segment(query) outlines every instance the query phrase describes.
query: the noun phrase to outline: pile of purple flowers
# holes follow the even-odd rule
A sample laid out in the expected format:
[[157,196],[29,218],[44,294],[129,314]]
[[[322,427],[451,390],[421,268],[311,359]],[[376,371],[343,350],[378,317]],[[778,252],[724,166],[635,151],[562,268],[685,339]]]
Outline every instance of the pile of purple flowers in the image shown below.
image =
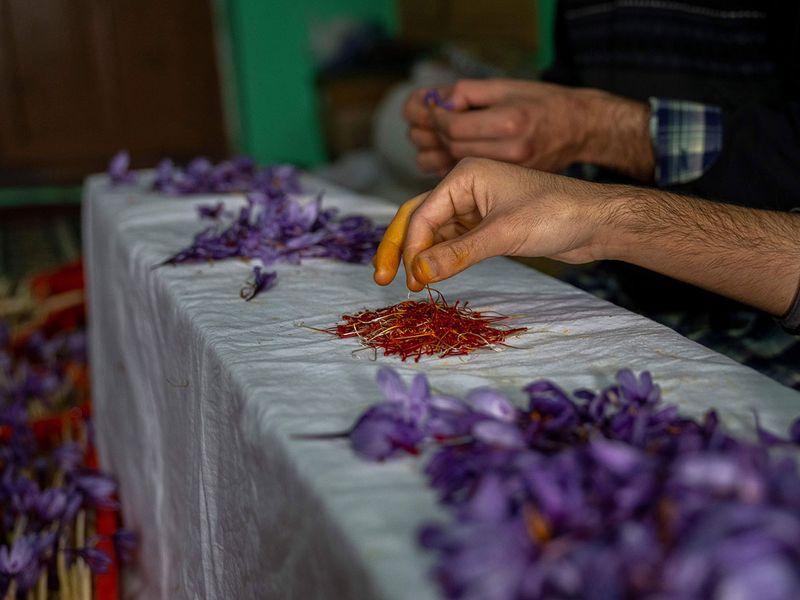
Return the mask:
[[74,406],[73,389],[70,377],[76,365],[84,370],[87,360],[86,337],[83,330],[56,333],[48,336],[41,330],[34,330],[20,347],[15,347],[12,341],[10,324],[0,319],[0,425],[14,430],[26,427],[30,409],[40,414],[47,412],[62,411]]
[[800,478],[793,454],[800,441],[800,419],[793,423],[788,440],[757,428],[758,441],[740,440],[723,431],[716,413],[710,410],[700,422],[679,416],[676,406],[665,404],[648,371],[637,377],[629,370],[620,371],[614,384],[600,391],[578,390],[571,395],[545,379],[526,385],[528,407],[515,408],[500,392],[487,388],[474,389],[465,400],[431,393],[425,375],[417,375],[408,389],[394,371],[383,367],[377,376],[385,401],[366,410],[349,433],[353,449],[364,458],[377,461],[419,451],[428,444],[437,447],[424,471],[452,516],[450,523],[426,525],[420,532],[420,543],[439,554],[435,575],[446,597],[493,599],[653,598],[668,599],[741,598],[800,599]]
[[[159,162],[153,189],[172,194],[247,192],[246,204],[236,215],[225,211],[223,203],[198,207],[200,219],[213,219],[213,224],[196,234],[192,243],[162,264],[209,261],[236,257],[260,260],[265,266],[280,263],[299,264],[303,258],[328,258],[353,263],[368,263],[383,235],[385,227],[376,227],[370,219],[357,215],[340,218],[336,208],[323,208],[321,195],[309,202],[302,202],[290,196],[301,191],[298,174],[293,167],[286,165],[257,168],[249,157],[237,157],[215,165],[204,158],[193,159],[184,170],[176,169],[169,159]],[[253,268],[252,280],[243,285],[241,297],[248,300],[276,284],[276,272],[263,272],[260,266]],[[129,168],[130,160],[127,152],[121,152],[113,158],[109,166],[110,177],[116,185],[133,181]]]
[[[88,425],[81,426],[79,435],[55,444],[36,435],[31,420],[31,413],[43,414],[75,407],[69,373],[77,363],[86,366],[85,340],[83,332],[63,333],[48,337],[39,332],[35,333],[20,347],[12,346],[8,323],[0,322],[0,520],[2,524],[0,543],[0,596],[12,599],[33,589],[44,598],[49,591],[71,590],[69,598],[85,598],[84,590],[91,590],[91,572],[105,572],[113,559],[98,546],[104,537],[92,532],[93,512],[98,508],[117,510],[116,483],[107,475],[85,465],[89,440]],[[118,529],[111,537],[119,557],[128,560],[135,545],[135,537],[128,530]]]
[[365,263],[370,260],[382,236],[384,228],[375,227],[371,220],[362,216],[353,216],[337,219],[337,208],[323,208],[321,196],[310,202],[302,203],[284,194],[273,196],[258,191],[247,195],[246,204],[229,224],[214,224],[197,234],[192,244],[166,261],[165,264],[205,261],[237,257],[259,259],[266,265],[280,263],[299,264],[302,258],[325,257],[353,263]]

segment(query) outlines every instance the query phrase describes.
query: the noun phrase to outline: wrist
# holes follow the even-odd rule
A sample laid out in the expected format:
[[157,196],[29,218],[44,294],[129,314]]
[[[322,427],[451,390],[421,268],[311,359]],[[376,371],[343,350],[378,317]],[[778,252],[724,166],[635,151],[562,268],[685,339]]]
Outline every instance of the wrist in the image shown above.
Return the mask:
[[556,204],[561,210],[561,217],[566,224],[563,230],[572,232],[569,237],[577,244],[572,248],[572,260],[568,262],[587,262],[603,260],[623,260],[630,255],[637,242],[634,238],[636,228],[630,224],[632,213],[628,210],[626,192],[630,188],[625,186],[572,181],[569,192],[560,196]]
[[612,169],[621,172],[638,180],[648,182],[653,180],[655,165],[655,158],[650,133],[650,107],[648,103],[635,101],[594,89],[577,89],[575,94],[584,125],[581,137],[578,161]]
[[642,242],[640,234],[641,228],[638,222],[648,211],[648,190],[619,185],[597,185],[599,192],[595,195],[597,206],[594,212],[593,224],[595,232],[593,236],[593,252],[595,260],[614,260],[628,262],[633,262]]

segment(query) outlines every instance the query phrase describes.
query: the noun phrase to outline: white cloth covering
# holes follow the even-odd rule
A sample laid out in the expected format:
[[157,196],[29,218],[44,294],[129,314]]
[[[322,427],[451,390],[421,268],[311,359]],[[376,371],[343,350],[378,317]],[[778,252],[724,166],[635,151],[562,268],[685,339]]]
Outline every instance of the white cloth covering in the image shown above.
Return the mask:
[[[299,441],[291,433],[345,431],[365,407],[379,399],[374,377],[379,364],[392,365],[408,380],[415,372],[426,372],[435,390],[459,395],[481,384],[500,388],[521,404],[521,386],[544,376],[567,388],[607,386],[619,368],[650,369],[668,399],[692,416],[716,406],[731,427],[747,427],[756,408],[764,425],[782,433],[800,409],[799,394],[690,341],[668,329],[506,259],[489,260],[437,287],[448,297],[514,316],[531,331],[512,342],[523,349],[481,353],[468,359],[424,360],[417,364],[388,359],[369,360],[369,351],[351,355],[357,344],[296,326],[301,321],[320,328],[335,324],[342,313],[391,305],[407,297],[401,278],[386,289],[372,284],[370,267],[316,259],[297,266],[279,265],[277,287],[246,303],[238,293],[252,269],[241,260],[152,268],[184,246],[201,227],[195,207],[221,198],[170,198],[131,187],[111,188],[105,175],[88,179],[84,197],[85,257],[89,281],[91,362],[96,434],[102,465],[119,479],[125,524],[142,535],[137,571],[143,585],[138,595],[145,599],[216,598],[383,598],[420,600],[437,596],[427,573],[434,558],[416,547],[415,532],[422,522],[443,517],[422,475],[422,460],[410,458],[377,465],[358,460],[344,440]],[[394,206],[337,189],[327,193],[323,203],[389,222]],[[231,207],[243,204],[239,195],[222,198]],[[306,179],[311,188],[323,183]]]

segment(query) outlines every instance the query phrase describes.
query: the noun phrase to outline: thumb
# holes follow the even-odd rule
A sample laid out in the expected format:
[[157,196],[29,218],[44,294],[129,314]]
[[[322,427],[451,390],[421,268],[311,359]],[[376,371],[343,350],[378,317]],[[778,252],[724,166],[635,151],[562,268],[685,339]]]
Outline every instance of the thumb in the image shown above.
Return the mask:
[[498,242],[498,236],[491,233],[491,229],[479,226],[454,239],[437,244],[421,252],[412,261],[412,273],[416,281],[424,285],[444,280],[487,258],[502,255],[503,251]]

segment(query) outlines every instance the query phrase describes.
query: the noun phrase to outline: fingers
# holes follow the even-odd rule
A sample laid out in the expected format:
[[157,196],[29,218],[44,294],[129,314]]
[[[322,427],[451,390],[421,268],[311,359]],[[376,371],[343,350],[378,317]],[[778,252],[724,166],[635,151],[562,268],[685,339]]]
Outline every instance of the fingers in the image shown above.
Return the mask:
[[412,259],[410,269],[413,279],[414,289],[409,284],[409,289],[420,291],[425,285],[446,279],[485,259],[502,254],[497,248],[496,237],[486,226],[479,226],[456,238],[436,244],[421,252]]
[[403,204],[398,210],[386,231],[380,243],[373,259],[374,271],[373,279],[378,285],[388,285],[394,278],[398,269],[410,218],[419,205],[429,196],[427,192],[417,196]]
[[474,156],[488,158],[521,164],[527,161],[533,154],[533,149],[525,134],[529,124],[529,117],[519,106],[503,106],[460,113],[446,111],[440,108],[431,109],[438,127],[434,130],[413,126],[409,133],[410,139],[418,147],[417,164],[422,171],[443,175],[453,167],[458,159]]
[[411,126],[408,135],[411,141],[418,149],[423,150],[429,149],[442,148],[442,142],[435,130],[426,128]]
[[[413,291],[420,291],[426,283],[433,280],[434,268],[438,269],[437,273],[447,273],[449,268],[445,263],[417,263],[416,259],[419,254],[427,250],[442,239],[442,233],[453,226],[453,222],[459,222],[467,228],[475,227],[481,219],[473,194],[472,171],[457,166],[427,197],[424,203],[419,206],[412,216],[407,227],[402,256],[405,268],[407,287]],[[465,262],[461,257],[456,262]],[[456,250],[463,247],[456,245]]]
[[519,242],[519,229],[513,216],[513,211],[504,206],[497,210],[496,199],[492,201],[489,196],[501,195],[516,199],[520,195],[518,175],[528,174],[526,169],[488,160],[468,159],[461,162],[434,190],[406,202],[398,211],[384,236],[375,257],[375,281],[382,285],[388,284],[396,275],[401,257],[405,267],[407,288],[418,292],[427,284],[444,280],[487,258],[505,254]]
[[[425,101],[425,96],[430,88],[421,88],[412,92],[408,98],[404,106],[403,115],[410,125],[430,129],[435,125],[431,113],[431,108]],[[442,98],[446,98],[450,95],[452,88],[448,86],[436,88]]]
[[424,102],[424,97],[426,90],[422,89],[417,89],[411,93],[406,102],[403,109],[403,116],[410,126],[414,127],[431,128],[434,123],[430,111]]
[[434,118],[437,130],[449,141],[486,140],[490,139],[501,140],[516,137],[523,134],[528,123],[528,116],[521,107],[512,105],[501,105],[490,108],[465,112],[451,112],[440,109],[434,109],[432,113]]
[[455,160],[468,157],[479,157],[492,159],[517,164],[527,164],[535,157],[534,146],[525,138],[507,140],[490,141],[477,141],[451,142],[448,147],[450,156]]
[[452,88],[447,99],[452,102],[457,112],[473,108],[478,108],[492,105],[505,99],[519,87],[516,81],[504,79],[472,80],[466,79],[457,82]]

